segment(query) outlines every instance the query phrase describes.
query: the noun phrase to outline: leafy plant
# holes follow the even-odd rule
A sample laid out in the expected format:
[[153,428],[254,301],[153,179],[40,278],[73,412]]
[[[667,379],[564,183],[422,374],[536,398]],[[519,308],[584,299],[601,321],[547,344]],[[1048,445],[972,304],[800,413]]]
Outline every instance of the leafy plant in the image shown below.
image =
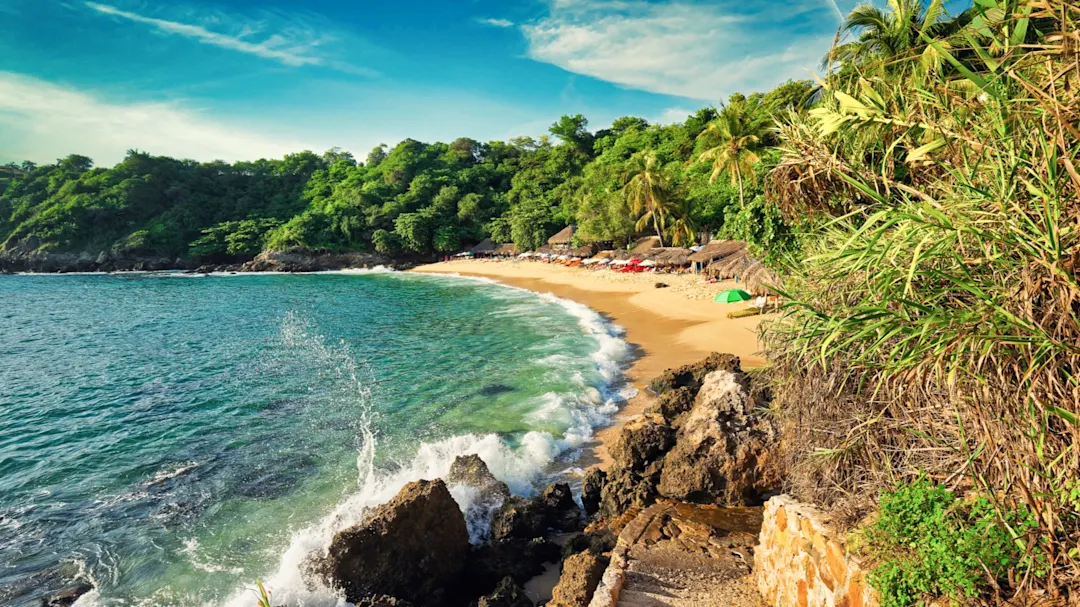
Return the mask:
[[934,484],[923,476],[910,483],[901,485],[894,491],[883,494],[879,511],[873,523],[861,532],[857,542],[875,563],[867,578],[882,598],[882,607],[905,607],[939,597],[946,597],[956,601],[978,597],[1011,572],[1021,570],[1031,564],[1020,538],[1036,527],[1032,514],[1023,507],[1006,511],[1005,518],[999,518],[999,511],[985,496],[964,502],[943,486]]

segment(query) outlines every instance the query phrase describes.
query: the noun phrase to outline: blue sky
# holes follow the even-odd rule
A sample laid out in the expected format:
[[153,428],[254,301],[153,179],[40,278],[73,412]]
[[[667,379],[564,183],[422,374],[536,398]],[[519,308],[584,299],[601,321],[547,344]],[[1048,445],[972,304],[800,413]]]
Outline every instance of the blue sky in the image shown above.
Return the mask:
[[363,158],[373,146],[407,138],[449,141],[461,135],[486,140],[541,134],[563,114],[584,113],[594,130],[623,115],[638,115],[655,122],[673,122],[736,91],[766,90],[788,78],[806,78],[832,41],[842,13],[856,5],[853,0],[201,0],[0,0],[0,162],[27,159],[45,163],[70,153],[86,154],[105,166],[119,161],[128,148],[201,160],[276,157],[306,148],[321,152],[337,145]]

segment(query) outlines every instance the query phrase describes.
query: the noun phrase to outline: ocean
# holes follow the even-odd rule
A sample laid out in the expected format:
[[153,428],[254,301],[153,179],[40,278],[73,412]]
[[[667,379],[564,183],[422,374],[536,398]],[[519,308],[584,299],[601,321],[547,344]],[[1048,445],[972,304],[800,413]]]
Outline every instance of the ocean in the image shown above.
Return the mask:
[[[255,579],[262,579],[272,591],[274,605],[346,605],[329,590],[306,588],[297,566],[310,551],[327,545],[334,532],[361,520],[366,510],[391,498],[406,481],[444,476],[456,455],[478,453],[515,494],[530,495],[552,480],[573,475],[581,448],[629,395],[621,377],[631,354],[618,329],[581,304],[476,279],[371,271],[305,275],[250,274],[201,276],[174,273],[0,276],[0,605],[40,605],[40,597],[79,579],[96,587],[78,606],[252,605]],[[472,540],[484,540],[484,521],[468,521]],[[466,488],[451,488],[460,505],[468,505]]]

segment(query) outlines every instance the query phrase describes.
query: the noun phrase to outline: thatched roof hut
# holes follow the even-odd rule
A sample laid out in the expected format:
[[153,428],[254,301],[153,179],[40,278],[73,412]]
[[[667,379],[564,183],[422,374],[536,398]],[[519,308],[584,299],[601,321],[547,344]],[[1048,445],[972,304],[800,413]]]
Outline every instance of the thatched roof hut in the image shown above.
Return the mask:
[[548,239],[547,243],[550,245],[564,245],[564,246],[572,244],[574,234],[576,233],[577,229],[575,225],[570,225],[565,228]]
[[595,259],[615,259],[618,253],[614,250],[604,250],[595,254]]
[[744,241],[730,240],[714,241],[707,244],[700,250],[688,257],[690,262],[704,264],[709,264],[719,259],[725,258],[731,255],[745,250],[746,245]]
[[742,288],[753,295],[766,295],[774,293],[770,287],[779,286],[780,281],[779,276],[760,261],[748,255],[745,250],[712,263],[706,268],[706,274],[711,277],[723,280],[737,278]]
[[583,246],[571,249],[565,253],[573,257],[589,258],[593,256],[596,250],[593,244],[583,245]]
[[637,240],[635,244],[631,249],[630,252],[637,255],[643,255],[657,248],[661,247],[661,239],[657,236],[649,236]]
[[744,274],[746,269],[756,262],[744,249],[708,264],[706,272],[709,277],[721,279],[730,279]]
[[500,256],[517,256],[519,252],[518,248],[512,243],[505,243],[504,244],[500,244],[491,252],[495,255]]
[[778,275],[762,263],[758,261],[757,265],[751,268],[741,277],[743,282],[743,288],[748,292],[755,295],[766,295],[773,294],[775,289],[780,287],[780,280]]
[[654,261],[657,267],[677,267],[684,266],[689,264],[689,258],[693,251],[689,249],[678,247],[654,248],[648,256],[648,259]]
[[482,241],[471,249],[470,252],[474,254],[491,254],[496,248],[496,244],[489,238]]

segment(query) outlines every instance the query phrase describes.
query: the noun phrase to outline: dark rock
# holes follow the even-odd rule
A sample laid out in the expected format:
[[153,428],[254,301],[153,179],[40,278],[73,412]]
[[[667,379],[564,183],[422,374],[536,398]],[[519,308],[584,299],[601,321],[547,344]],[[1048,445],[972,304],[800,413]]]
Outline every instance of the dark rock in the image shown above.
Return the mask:
[[43,607],[69,607],[75,603],[79,598],[93,590],[93,585],[83,583],[72,586],[49,596],[41,599],[41,603]]
[[647,415],[627,423],[623,428],[611,447],[610,452],[616,466],[638,472],[643,471],[650,463],[663,456],[674,444],[675,432],[660,419]]
[[579,607],[588,605],[607,566],[606,562],[593,553],[586,551],[568,558],[564,563],[560,579],[553,591],[552,601],[548,603],[548,607]]
[[562,561],[580,552],[589,551],[598,556],[602,556],[614,549],[617,541],[617,536],[608,526],[599,526],[595,529],[590,529],[585,532],[575,536],[565,543],[562,549]]
[[525,596],[524,591],[513,579],[506,577],[498,584],[492,593],[479,599],[478,603],[478,607],[533,607],[533,603]]
[[631,508],[643,508],[653,504],[658,496],[657,488],[664,460],[657,460],[648,464],[640,473],[624,467],[614,466],[608,471],[607,481],[602,491],[599,515],[605,519],[616,518]]
[[598,468],[591,468],[585,475],[582,482],[582,504],[586,515],[590,516],[599,511],[600,504],[603,487],[607,479],[607,473]]
[[461,578],[461,586],[470,590],[474,595],[487,594],[503,577],[509,577],[519,584],[523,584],[544,571],[544,563],[557,563],[560,559],[560,547],[556,544],[545,539],[526,540],[513,538],[494,541],[490,543],[471,547],[466,566]]
[[666,283],[662,282],[656,282],[654,286],[654,287],[658,289],[667,288],[670,286]]
[[689,387],[679,387],[670,390],[659,396],[654,407],[655,411],[661,415],[667,424],[678,427],[678,417],[692,408],[697,391]]
[[324,253],[302,250],[292,251],[268,251],[261,253],[253,260],[243,264],[240,268],[241,271],[311,272],[388,265],[392,263],[392,259],[373,253]]
[[506,484],[496,479],[482,459],[476,454],[464,456],[458,456],[452,464],[450,470],[445,479],[447,483],[452,485],[457,484],[465,485],[479,489],[483,492],[499,496],[505,499],[510,497],[510,491]]
[[564,484],[553,484],[545,489],[540,496],[530,499],[514,496],[505,501],[493,515],[491,525],[491,535],[494,539],[515,538],[529,539],[542,536],[550,527],[563,531],[573,531],[579,529],[583,521],[580,510],[574,501],[568,485]]
[[649,387],[658,397],[669,391],[681,387],[689,387],[695,395],[700,388],[703,380],[709,373],[721,369],[736,373],[741,373],[740,360],[737,356],[714,352],[701,362],[667,370],[656,378],[651,381]]
[[684,501],[711,502],[723,505],[756,505],[761,503],[763,496],[779,487],[780,473],[777,457],[778,428],[774,420],[762,411],[745,374],[721,369],[706,376],[695,400],[693,408],[682,416],[674,448],[665,455],[658,490],[662,496]]
[[471,539],[475,542],[486,541],[490,535],[490,523],[494,511],[502,505],[511,495],[508,486],[495,478],[481,458],[477,455],[469,455],[456,457],[445,480],[454,490],[456,495],[462,498],[462,491],[457,487],[467,487],[473,490],[464,496],[467,500],[465,516]]
[[438,605],[444,600],[448,585],[454,583],[463,569],[469,549],[469,540],[464,518],[443,481],[437,479],[433,481],[418,481],[407,484],[394,499],[376,509],[366,522],[340,532],[333,539],[324,565],[308,564],[307,571],[324,574],[327,585],[344,590],[346,599],[351,602],[378,595],[392,596],[424,605]]

